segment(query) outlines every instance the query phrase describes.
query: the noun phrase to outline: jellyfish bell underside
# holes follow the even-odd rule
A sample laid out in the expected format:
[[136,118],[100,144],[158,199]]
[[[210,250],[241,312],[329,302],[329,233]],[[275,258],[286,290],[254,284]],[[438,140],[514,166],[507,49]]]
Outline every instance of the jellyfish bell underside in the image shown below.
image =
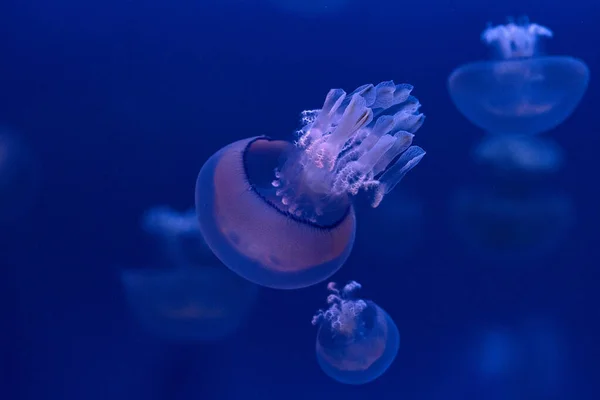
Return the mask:
[[475,125],[492,134],[514,134],[531,135],[551,130],[566,120],[576,108],[587,88],[589,77],[589,69],[583,61],[567,56],[546,56],[526,58],[478,62],[460,66],[450,76],[448,82],[449,91],[453,101],[461,113]]
[[254,137],[235,142],[223,148],[209,158],[200,171],[196,185],[196,210],[202,235],[213,253],[229,268],[246,279],[259,285],[280,289],[292,289],[310,286],[329,278],[342,266],[350,254],[354,241],[356,224],[354,210],[347,198],[331,200],[329,209],[315,221],[301,218],[289,212],[288,208],[283,206],[272,185],[275,170],[285,157],[294,157],[296,147],[289,142],[262,137]]
[[398,329],[389,315],[381,308],[371,301],[365,301],[366,307],[358,318],[363,319],[356,324],[364,323],[364,326],[359,328],[354,332],[347,335],[342,335],[333,332],[330,324],[322,323],[319,327],[316,344],[317,361],[322,370],[330,377],[340,383],[358,385],[368,383],[380,377],[390,367],[396,356],[399,348],[400,336]]
[[211,341],[223,339],[235,333],[248,316],[257,297],[257,287],[237,276],[223,266],[205,267],[196,268],[150,269],[134,269],[124,270],[120,275],[131,310],[142,327],[149,333],[165,339],[179,341]]

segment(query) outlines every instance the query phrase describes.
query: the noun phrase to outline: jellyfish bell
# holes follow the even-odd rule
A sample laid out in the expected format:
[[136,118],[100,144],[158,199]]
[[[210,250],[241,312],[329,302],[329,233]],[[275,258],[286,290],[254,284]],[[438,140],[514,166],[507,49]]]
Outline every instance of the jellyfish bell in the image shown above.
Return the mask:
[[496,134],[536,134],[550,130],[562,123],[574,110],[586,91],[589,79],[589,69],[583,61],[569,56],[547,56],[540,53],[540,39],[552,37],[552,31],[545,27],[531,23],[526,18],[518,22],[510,22],[506,25],[490,26],[482,33],[482,41],[493,48],[497,56],[496,60],[475,62],[461,66],[452,72],[448,80],[448,87],[452,100],[461,113],[474,124],[488,132]]
[[339,200],[339,208],[333,207],[324,223],[315,222],[297,217],[280,206],[281,202],[276,201],[275,189],[270,186],[274,164],[269,181],[263,179],[257,159],[268,154],[274,157],[281,155],[291,144],[281,141],[275,141],[262,137],[240,140],[227,146],[210,158],[201,169],[196,186],[196,208],[202,233],[209,247],[224,264],[243,277],[262,286],[286,289],[305,287],[326,279],[338,270],[349,256],[354,240],[356,222],[353,207],[344,199]]
[[224,339],[234,334],[246,320],[257,298],[257,287],[239,277],[223,266],[202,266],[204,267],[157,269],[137,269],[124,270],[121,274],[121,279],[130,308],[140,324],[147,332],[165,339],[177,341],[211,341]]
[[372,195],[372,206],[377,207],[388,192],[421,160],[425,153],[420,147],[411,146],[413,135],[425,118],[418,110],[420,105],[417,99],[410,95],[411,85],[396,85],[390,81],[376,85],[363,85],[348,96],[342,89],[330,90],[322,109],[302,113],[302,127],[294,144],[265,137],[255,137],[234,142],[215,153],[201,168],[196,185],[196,210],[202,235],[213,252],[225,265],[243,277],[257,284],[277,289],[292,289],[310,286],[328,278],[342,266],[350,254],[355,239],[356,219],[350,196],[367,189]]
[[316,352],[319,365],[328,376],[341,383],[358,385],[367,383],[376,379],[386,371],[395,359],[399,348],[400,336],[396,325],[387,313],[374,302],[360,299],[354,297],[355,293],[361,286],[357,282],[351,281],[339,291],[333,281],[327,286],[331,293],[327,299],[329,306],[328,310],[319,310],[313,318],[312,324],[319,326],[316,344]]

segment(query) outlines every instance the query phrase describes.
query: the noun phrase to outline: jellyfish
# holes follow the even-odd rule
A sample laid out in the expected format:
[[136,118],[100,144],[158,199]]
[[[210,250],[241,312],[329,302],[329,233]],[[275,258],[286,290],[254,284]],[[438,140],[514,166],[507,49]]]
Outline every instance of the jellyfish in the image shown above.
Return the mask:
[[569,398],[564,394],[570,380],[570,361],[569,350],[562,329],[556,321],[539,316],[531,316],[525,319],[478,328],[475,332],[460,335],[461,339],[452,344],[449,357],[445,357],[446,371],[441,381],[434,384],[428,383],[425,392],[431,392],[432,387],[434,396],[420,396],[424,398],[443,399],[448,398],[504,400],[508,399],[547,400]]
[[255,286],[237,276],[222,265],[206,265],[193,268],[129,269],[122,271],[121,280],[129,306],[141,327],[147,332],[155,336],[173,341],[211,341],[222,340],[235,334],[247,319],[255,302],[257,291]]
[[355,298],[356,291],[362,287],[359,283],[352,281],[339,290],[334,282],[329,283],[327,287],[331,293],[326,300],[329,306],[328,310],[319,310],[313,318],[312,323],[319,326],[316,343],[316,352],[319,365],[326,374],[337,381],[346,384],[364,384],[375,380],[387,370],[395,359],[399,348],[400,336],[396,325],[387,313],[372,301]]
[[176,341],[212,341],[224,339],[236,333],[246,320],[252,309],[257,297],[257,286],[241,278],[216,260],[202,239],[194,211],[179,212],[169,207],[161,206],[147,210],[142,219],[142,228],[148,233],[156,237],[159,242],[159,248],[165,256],[160,268],[126,269],[121,272],[121,279],[130,308],[141,326],[148,332],[159,337]]
[[564,152],[558,144],[551,139],[538,136],[492,135],[487,135],[476,147],[474,153],[474,159],[478,164],[490,167],[496,176],[514,180],[531,180],[557,172],[562,167],[564,160]]
[[157,239],[158,246],[166,262],[180,266],[189,265],[221,264],[205,243],[200,231],[198,222],[194,208],[181,212],[174,209],[168,206],[163,205],[150,208],[144,214],[142,218],[142,229],[147,233]]
[[515,21],[510,20],[506,25],[488,26],[481,35],[482,41],[493,49],[497,60],[475,62],[461,66],[452,72],[448,80],[448,86],[451,97],[459,111],[474,124],[488,132],[496,134],[509,134],[532,135],[550,130],[562,123],[575,109],[587,88],[589,77],[589,69],[583,61],[569,56],[551,56],[543,55],[540,46],[543,39],[551,38],[553,33],[549,28],[530,22],[526,17]]
[[214,254],[228,267],[243,277],[257,284],[277,289],[292,289],[310,286],[326,280],[343,265],[349,255],[354,243],[356,219],[351,197],[364,190],[370,197],[372,207],[377,207],[382,200],[426,154],[419,146],[411,146],[414,134],[424,122],[424,115],[419,112],[420,103],[411,93],[413,86],[389,81],[375,85],[363,85],[348,95],[342,89],[332,89],[327,95],[322,109],[302,112],[302,125],[294,143],[262,136],[240,140],[224,147],[209,158],[200,170],[196,185],[196,210],[202,235]]
[[566,379],[568,359],[564,338],[557,322],[537,316],[507,324],[491,326],[478,332],[469,341],[469,348],[463,350],[466,360],[464,369],[467,376],[468,390],[472,390],[473,384],[476,381],[483,398],[489,398],[495,394],[500,396],[491,398],[514,399],[543,399],[564,398],[563,387]]

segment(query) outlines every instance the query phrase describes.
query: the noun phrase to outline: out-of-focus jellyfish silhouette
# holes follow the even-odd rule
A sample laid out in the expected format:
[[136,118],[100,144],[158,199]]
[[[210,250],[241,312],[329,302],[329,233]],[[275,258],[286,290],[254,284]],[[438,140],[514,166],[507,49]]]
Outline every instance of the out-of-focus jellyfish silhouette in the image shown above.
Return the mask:
[[560,168],[564,157],[561,148],[552,140],[539,137],[502,135],[492,135],[486,137],[475,150],[474,157],[478,163],[489,167],[493,177],[491,185],[461,189],[451,198],[451,222],[457,234],[457,238],[467,244],[474,253],[488,261],[493,260],[503,264],[509,260],[524,260],[546,256],[556,249],[567,235],[575,220],[575,208],[570,197],[566,194],[546,187],[543,183],[543,179]]
[[146,211],[142,218],[142,229],[156,240],[165,262],[171,265],[176,265],[180,266],[189,265],[206,265],[210,264],[217,265],[221,264],[206,244],[200,232],[195,210],[193,208],[183,212],[180,212],[167,206],[157,206]]
[[[168,268],[156,269],[129,269],[122,272],[121,277],[131,309],[143,327],[152,334],[171,340],[182,341],[207,341],[223,339],[235,333],[248,316],[255,302],[257,295],[257,286],[241,278],[219,263],[202,241],[194,211],[183,213],[164,207],[158,207],[148,211],[144,216],[143,227],[146,231],[158,237],[161,242],[161,247],[169,264]],[[197,250],[203,246],[205,250]]]
[[509,179],[513,181],[523,181],[535,179],[557,172],[564,164],[564,153],[561,147],[551,139],[534,136],[488,135],[476,147],[473,155],[474,161],[479,164],[490,167],[496,177]]
[[37,170],[31,153],[26,145],[20,136],[8,129],[0,127],[0,223],[9,223],[15,221],[28,212],[35,198],[37,179]]
[[237,141],[223,148],[209,158],[200,171],[196,186],[196,209],[202,233],[209,247],[222,262],[238,274],[255,283],[272,288],[289,289],[305,287],[325,280],[338,270],[349,256],[355,237],[355,215],[350,196],[364,189],[372,195],[372,206],[377,207],[385,195],[421,160],[425,153],[420,147],[411,146],[414,135],[424,121],[419,101],[410,94],[413,86],[387,81],[374,86],[370,84],[361,86],[349,95],[339,88],[329,92],[321,109],[302,112],[302,125],[295,144],[262,136]]
[[313,318],[312,323],[319,326],[316,343],[316,352],[319,365],[326,374],[335,380],[347,384],[362,384],[370,382],[382,375],[393,362],[399,349],[400,337],[397,327],[388,314],[376,304],[371,301],[354,298],[355,293],[361,286],[357,282],[351,281],[339,291],[334,282],[328,283],[328,288],[331,293],[327,299],[329,308],[325,310],[319,310]]
[[448,80],[449,91],[453,101],[461,113],[474,124],[488,132],[500,134],[535,134],[550,130],[560,124],[573,112],[587,88],[589,77],[589,69],[583,61],[567,56],[543,56],[540,50],[540,39],[553,37],[552,31],[546,27],[529,22],[527,18],[523,18],[517,22],[510,21],[506,25],[490,26],[481,34],[482,41],[491,47],[497,56],[496,60],[471,63],[460,67],[453,71]]
[[480,327],[466,334],[460,335],[461,339],[449,346],[450,351],[447,357],[442,356],[444,373],[440,381],[428,383],[420,398],[436,400],[449,399],[480,400],[557,400],[567,398],[572,381],[569,351],[565,335],[557,321],[543,317],[529,317],[508,323],[498,323],[485,327]]
[[478,393],[484,399],[563,399],[565,394],[563,390],[567,380],[567,352],[565,340],[555,322],[541,318],[528,318],[517,323],[492,327],[480,330],[469,341],[469,345],[464,351],[462,366],[458,368],[464,374],[465,390]]

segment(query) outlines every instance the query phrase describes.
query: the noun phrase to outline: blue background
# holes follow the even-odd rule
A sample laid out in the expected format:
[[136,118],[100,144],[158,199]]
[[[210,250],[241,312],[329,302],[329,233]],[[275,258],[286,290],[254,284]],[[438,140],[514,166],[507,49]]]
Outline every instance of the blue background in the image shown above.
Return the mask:
[[[441,383],[457,369],[454,361],[468,342],[470,328],[492,324],[512,324],[530,316],[549,317],[560,326],[568,350],[567,383],[552,399],[598,399],[598,319],[600,194],[598,190],[599,88],[595,75],[599,65],[600,8],[591,0],[482,2],[440,0],[416,2],[350,0],[344,9],[310,13],[286,11],[265,0],[141,1],[4,0],[0,5],[0,122],[23,135],[40,165],[40,185],[35,205],[26,217],[0,231],[0,312],[1,361],[0,399],[271,399],[288,398],[405,399],[462,398],[455,392],[443,392]],[[316,331],[309,322],[315,310],[325,304],[324,284],[297,291],[261,290],[259,303],[246,326],[231,339],[211,344],[171,344],[146,335],[130,316],[118,276],[119,266],[151,264],[156,254],[138,224],[143,211],[156,204],[169,204],[182,210],[192,205],[195,178],[204,161],[220,147],[241,138],[263,134],[290,139],[302,109],[318,108],[330,87],[352,88],[389,79],[412,84],[428,118],[414,140],[428,155],[400,186],[418,198],[424,210],[419,240],[407,251],[378,258],[368,240],[391,249],[406,239],[387,233],[377,210],[359,215],[359,240],[349,261],[334,277],[336,281],[356,280],[363,284],[363,294],[381,304],[396,322],[402,334],[399,356],[388,372],[374,383],[358,387],[339,385],[320,372],[313,353]],[[483,134],[456,111],[446,90],[446,77],[458,65],[488,57],[478,35],[488,21],[502,23],[507,15],[525,15],[555,31],[547,47],[549,53],[570,55],[586,60],[592,75],[588,91],[572,117],[548,135],[556,139],[567,153],[566,165],[550,184],[572,196],[577,212],[576,224],[550,257],[500,266],[472,256],[454,237],[449,221],[448,202],[454,190],[480,178],[469,154]],[[380,234],[367,237],[361,231]]]

